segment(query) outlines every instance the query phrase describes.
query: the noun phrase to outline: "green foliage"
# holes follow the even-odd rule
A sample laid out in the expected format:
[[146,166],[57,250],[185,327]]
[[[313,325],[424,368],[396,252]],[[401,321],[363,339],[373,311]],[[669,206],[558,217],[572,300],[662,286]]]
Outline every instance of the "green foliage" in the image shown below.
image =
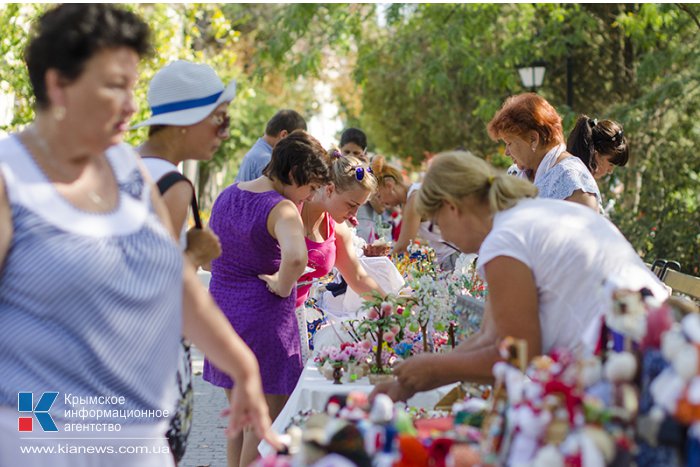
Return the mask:
[[[368,133],[371,149],[420,163],[427,154],[461,146],[503,168],[510,164],[500,143],[489,140],[485,126],[506,97],[523,90],[515,67],[540,59],[548,63],[544,84],[538,91],[560,110],[567,132],[579,113],[622,121],[632,152],[630,165],[603,182],[602,193],[616,204],[610,216],[648,262],[659,256],[680,261],[686,273],[700,272],[699,197],[700,159],[695,152],[700,145],[700,24],[697,4],[547,4],[225,4],[128,4],[151,25],[157,54],[143,63],[142,76],[136,94],[140,110],[134,121],[147,117],[145,93],[151,76],[167,62],[179,58],[210,63],[225,80],[237,79],[238,95],[230,108],[232,119],[231,136],[209,164],[200,164],[198,180],[203,207],[209,206],[218,189],[232,181],[241,157],[262,133],[266,122],[278,108],[295,108],[310,118],[319,107],[314,86],[321,81],[330,83],[346,123],[361,127]],[[33,118],[31,89],[21,55],[31,23],[47,6],[38,4],[7,4],[0,7],[0,92],[15,94],[15,115],[6,132],[20,128]],[[573,104],[570,109],[567,102],[567,60],[572,68]],[[136,144],[145,138],[144,129],[130,134],[127,141]]]
[[33,108],[32,88],[23,57],[28,32],[34,19],[41,15],[47,6],[35,4],[7,4],[0,7],[0,29],[2,33],[0,40],[0,93],[14,94],[15,106],[13,120],[7,126],[0,126],[0,130],[9,132],[18,126],[24,124],[32,119],[34,115]]
[[[617,203],[610,216],[648,262],[659,256],[681,261],[684,271],[697,274],[700,267],[700,250],[697,182],[700,170],[694,148],[700,147],[698,79],[700,11],[695,4],[394,4],[378,8],[387,26],[378,29],[376,20],[362,19],[362,34],[354,31],[342,41],[324,40],[323,32],[313,21],[322,11],[330,15],[333,26],[344,20],[355,26],[358,22],[342,15],[343,7],[311,6],[299,8],[287,23],[280,21],[272,36],[282,46],[264,57],[280,60],[281,54],[310,43],[323,43],[343,56],[356,49],[356,65],[352,74],[357,87],[353,94],[361,96],[361,107],[344,106],[345,116],[364,129],[376,150],[420,162],[424,155],[461,146],[503,168],[509,164],[500,144],[489,140],[485,126],[507,96],[523,91],[515,67],[542,59],[548,64],[544,84],[538,91],[559,109],[568,133],[579,113],[622,121],[632,149],[632,160],[628,167],[617,171],[614,179],[604,181],[603,194]],[[293,60],[294,66],[284,66],[289,73],[317,73],[318,62]],[[573,106],[567,106],[567,62],[572,67]],[[618,195],[609,190],[619,182],[625,187]],[[345,39],[354,41],[354,47],[347,47]],[[341,103],[348,100],[347,94],[338,97]]]
[[637,98],[613,108],[611,112],[626,124],[626,132],[632,136],[634,160],[630,168],[616,171],[626,190],[618,197],[619,208],[613,214],[613,219],[645,258],[650,261],[656,258],[674,259],[680,261],[684,271],[696,275],[700,273],[700,199],[698,184],[700,177],[700,159],[697,154],[700,138],[700,52],[697,46],[700,25],[696,25],[690,16],[669,5],[660,6],[644,5],[638,16],[629,15],[619,20],[635,44],[648,51],[640,58],[637,76],[641,92]]
[[[249,10],[256,5],[245,6],[227,5],[223,7],[211,4],[133,4],[124,6],[140,15],[151,26],[152,40],[156,53],[142,61],[140,80],[135,90],[135,97],[139,111],[133,117],[134,122],[145,120],[150,114],[146,98],[149,82],[157,71],[172,60],[181,59],[210,64],[226,84],[234,78],[237,82],[237,96],[229,108],[232,122],[229,140],[225,141],[210,162],[199,164],[197,178],[201,208],[205,210],[210,207],[219,189],[233,182],[241,158],[263,133],[267,121],[279,108],[288,106],[310,111],[311,92],[307,89],[299,89],[295,82],[275,76],[257,77],[248,66],[247,57],[250,37],[255,37],[257,28],[266,30],[268,26],[263,17],[256,15],[256,22],[251,29]],[[13,121],[1,130],[12,131],[20,129],[33,119],[33,96],[22,54],[29,37],[27,33],[31,25],[49,5],[37,5],[7,4],[0,7],[0,24],[3,34],[0,40],[0,92],[15,94],[15,111]],[[143,128],[126,134],[126,142],[137,146],[147,137],[147,130]],[[247,37],[242,35],[241,30],[245,30]]]

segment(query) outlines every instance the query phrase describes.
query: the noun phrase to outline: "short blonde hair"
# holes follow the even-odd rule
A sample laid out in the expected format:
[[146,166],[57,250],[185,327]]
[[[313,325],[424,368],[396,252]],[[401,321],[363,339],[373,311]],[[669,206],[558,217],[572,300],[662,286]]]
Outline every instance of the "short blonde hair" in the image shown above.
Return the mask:
[[420,215],[424,218],[432,218],[446,200],[458,206],[461,200],[468,196],[476,196],[480,201],[488,202],[490,209],[493,213],[505,210],[513,206],[522,198],[533,198],[537,196],[537,188],[528,181],[497,171],[487,162],[464,151],[452,151],[439,154],[433,159],[418,194],[416,206]]
[[328,153],[328,164],[330,171],[330,180],[339,192],[345,192],[353,189],[359,186],[367,190],[371,193],[375,192],[378,184],[377,179],[373,173],[367,161],[353,156],[343,156],[337,148],[332,148]]

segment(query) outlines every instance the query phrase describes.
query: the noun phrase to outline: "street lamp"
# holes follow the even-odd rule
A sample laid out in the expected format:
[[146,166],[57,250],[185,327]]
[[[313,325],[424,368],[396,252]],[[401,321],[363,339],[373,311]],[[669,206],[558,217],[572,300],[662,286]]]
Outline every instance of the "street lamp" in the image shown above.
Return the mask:
[[529,89],[533,92],[536,92],[537,88],[542,86],[546,68],[545,69],[546,62],[538,61],[527,65],[518,66],[518,70],[523,86]]

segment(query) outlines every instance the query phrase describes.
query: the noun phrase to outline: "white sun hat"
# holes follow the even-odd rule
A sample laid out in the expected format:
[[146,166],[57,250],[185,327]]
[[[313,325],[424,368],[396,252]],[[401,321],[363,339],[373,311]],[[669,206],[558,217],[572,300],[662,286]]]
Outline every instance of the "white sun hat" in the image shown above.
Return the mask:
[[235,97],[236,89],[236,83],[233,79],[226,88],[212,67],[205,64],[198,64],[182,60],[178,60],[170,63],[156,73],[150,83],[147,98],[152,114],[150,118],[133,126],[132,128],[155,125],[168,125],[183,126],[195,124],[206,118],[218,106],[222,103],[231,101]]

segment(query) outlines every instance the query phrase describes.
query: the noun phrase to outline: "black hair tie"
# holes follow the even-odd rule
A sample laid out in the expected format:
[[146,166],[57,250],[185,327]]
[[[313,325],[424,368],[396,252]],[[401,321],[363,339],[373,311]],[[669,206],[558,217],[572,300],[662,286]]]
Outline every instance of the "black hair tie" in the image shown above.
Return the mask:
[[597,119],[590,119],[589,117],[588,121],[588,125],[592,128],[593,128],[597,125],[598,121]]

